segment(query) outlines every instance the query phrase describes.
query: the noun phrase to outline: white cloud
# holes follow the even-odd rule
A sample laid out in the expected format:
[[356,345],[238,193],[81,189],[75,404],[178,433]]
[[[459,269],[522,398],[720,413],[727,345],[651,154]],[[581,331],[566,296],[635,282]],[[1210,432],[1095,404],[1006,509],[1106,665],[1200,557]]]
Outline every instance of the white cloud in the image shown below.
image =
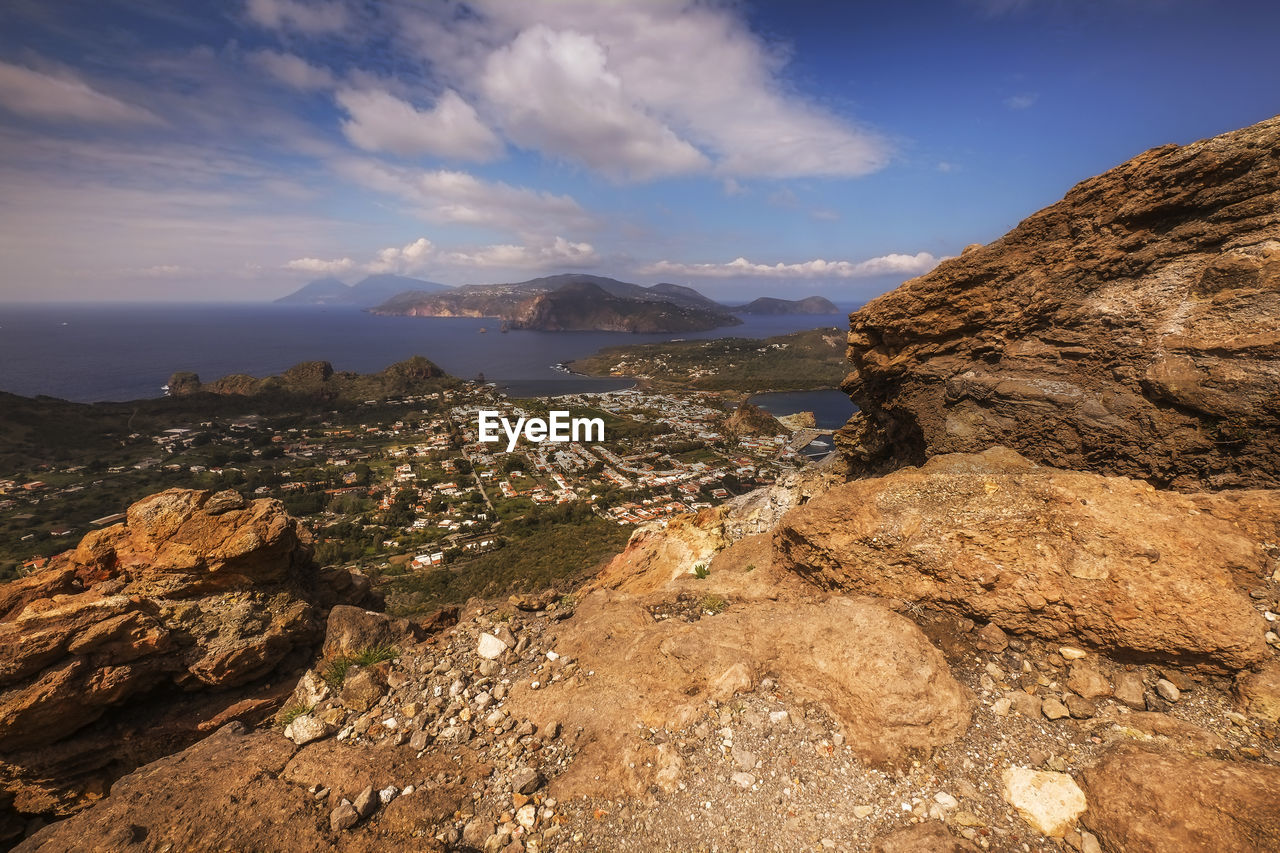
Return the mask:
[[557,236],[552,243],[532,246],[512,245],[495,245],[468,252],[464,251],[450,252],[443,256],[446,262],[461,266],[534,270],[550,268],[560,269],[589,267],[599,262],[599,256],[591,244],[583,242],[572,242]]
[[374,261],[366,265],[365,269],[371,273],[386,273],[409,274],[424,270],[434,254],[435,248],[431,241],[424,237],[402,247],[392,247],[381,250]]
[[300,91],[324,90],[332,87],[335,82],[332,73],[327,69],[316,66],[293,54],[264,50],[249,55],[250,62],[285,84]]
[[339,0],[314,0],[307,2],[300,0],[247,0],[245,10],[250,20],[264,28],[275,30],[291,30],[308,35],[320,35],[342,32],[350,24],[346,6]]
[[503,143],[480,119],[473,107],[453,90],[445,90],[430,110],[421,110],[387,92],[374,89],[343,89],[337,93],[336,100],[351,118],[343,122],[343,132],[353,144],[367,151],[383,151],[406,156],[427,154],[475,162],[492,160],[503,152]]
[[1035,105],[1039,97],[1038,93],[1023,93],[1009,97],[1004,100],[1004,104],[1008,109],[1018,111],[1028,109]]
[[411,275],[443,267],[497,269],[533,271],[551,268],[559,269],[591,266],[600,259],[591,243],[572,242],[560,237],[527,245],[501,244],[441,252],[429,239],[422,237],[402,247],[388,247],[377,252],[373,260],[359,265],[349,258],[330,260],[303,257],[284,264],[285,269],[331,275],[358,269],[368,273],[391,273]]
[[[550,155],[578,159],[610,175],[620,171],[635,176],[671,174],[711,163],[720,176],[800,177],[805,176],[851,177],[875,171],[887,164],[891,147],[885,139],[808,100],[785,84],[782,74],[785,62],[746,27],[730,5],[684,0],[601,3],[596,0],[565,0],[552,4],[514,3],[503,0],[472,0],[491,24],[488,41],[510,41],[490,54],[481,87],[507,131],[519,143],[521,137]],[[594,136],[609,140],[608,129],[638,132],[641,150],[618,147],[590,152],[572,134],[554,132],[557,117],[570,129],[578,122]],[[460,74],[466,74],[486,44],[469,51],[455,50]],[[593,122],[576,112],[587,107],[604,113]],[[473,23],[458,37],[478,39]]]
[[163,123],[156,115],[141,107],[126,103],[92,88],[82,81],[69,76],[54,76],[0,61],[0,106],[19,114],[40,119],[130,125]]
[[325,275],[336,275],[349,271],[356,266],[352,259],[347,257],[331,260],[326,260],[308,257],[288,261],[283,267],[290,270]]
[[702,170],[709,164],[707,158],[630,96],[619,77],[610,70],[604,48],[593,36],[569,30],[559,32],[537,24],[518,35],[510,44],[490,54],[480,85],[507,135],[518,145],[581,164],[616,179],[651,179]]
[[486,181],[464,172],[445,170],[426,171],[402,168],[370,160],[346,160],[335,164],[340,173],[357,184],[406,199],[425,220],[440,224],[454,224],[492,227],[525,235],[550,237],[554,233],[591,227],[591,219],[573,198],[492,181]]
[[811,278],[858,278],[892,274],[905,275],[918,275],[930,271],[946,258],[938,258],[927,252],[921,252],[914,255],[890,254],[858,262],[816,260],[791,264],[777,263],[773,265],[754,263],[742,257],[727,263],[701,263],[693,264],[661,261],[640,269],[644,274],[697,276],[719,278],[744,277]]

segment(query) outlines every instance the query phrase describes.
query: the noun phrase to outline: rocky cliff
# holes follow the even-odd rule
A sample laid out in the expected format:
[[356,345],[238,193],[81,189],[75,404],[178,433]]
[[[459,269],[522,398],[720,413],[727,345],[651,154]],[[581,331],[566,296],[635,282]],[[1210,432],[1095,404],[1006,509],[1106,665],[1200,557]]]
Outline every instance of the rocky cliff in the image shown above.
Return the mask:
[[1156,148],[1073,188],[1063,200],[1029,217],[992,245],[976,246],[853,313],[847,351],[854,368],[843,385],[860,409],[839,437],[857,471],[877,471],[953,451],[973,452],[999,443],[1054,466],[1128,475],[1179,488],[1280,485],[1280,122],[1279,118],[1194,144]]
[[87,535],[77,548],[55,558],[47,569],[0,587],[0,801],[0,828],[21,829],[20,815],[62,815],[102,796],[116,776],[183,746],[232,718],[257,721],[273,712],[283,697],[268,677],[307,662],[322,635],[326,610],[338,601],[371,601],[367,579],[340,570],[319,570],[312,561],[308,535],[276,500],[247,501],[235,492],[214,493],[173,489],[132,504],[123,523]]
[[421,356],[414,356],[374,374],[335,371],[328,361],[301,362],[277,376],[258,378],[245,374],[232,374],[207,383],[201,381],[197,374],[187,371],[173,373],[167,383],[169,397],[184,397],[202,393],[245,396],[264,395],[295,395],[318,400],[360,400],[435,391],[449,378],[436,364]]

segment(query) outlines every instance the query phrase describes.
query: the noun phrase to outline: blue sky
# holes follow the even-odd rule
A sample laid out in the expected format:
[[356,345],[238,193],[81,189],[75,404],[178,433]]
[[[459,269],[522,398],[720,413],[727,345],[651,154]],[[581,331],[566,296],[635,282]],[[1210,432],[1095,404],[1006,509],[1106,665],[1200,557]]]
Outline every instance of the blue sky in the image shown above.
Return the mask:
[[886,290],[974,242],[989,242],[1081,181],[1157,144],[1188,142],[1262,120],[1280,111],[1279,3],[1184,0],[935,0],[905,3],[546,0],[237,0],[198,2],[142,0],[5,0],[0,21],[0,300],[248,300],[273,298],[323,274],[354,281],[372,272],[393,272],[454,284],[518,280],[554,272],[587,271],[645,283],[667,280],[692,285],[717,298],[821,294],[852,301]]

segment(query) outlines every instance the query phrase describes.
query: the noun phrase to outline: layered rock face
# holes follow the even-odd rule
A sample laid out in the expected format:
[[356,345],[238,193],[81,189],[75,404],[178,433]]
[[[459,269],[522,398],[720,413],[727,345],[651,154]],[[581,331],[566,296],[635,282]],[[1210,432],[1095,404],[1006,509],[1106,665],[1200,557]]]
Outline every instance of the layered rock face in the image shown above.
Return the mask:
[[943,453],[979,451],[998,443],[1053,466],[1127,475],[1178,488],[1280,485],[1280,122],[1279,118],[1194,144],[1153,149],[1072,189],[1062,201],[1033,215],[996,243],[974,247],[851,314],[848,352],[854,368],[843,386],[861,410],[838,436],[857,472],[881,471]]
[[1280,567],[1275,546],[1280,525],[1257,539],[1240,531],[1240,519],[1276,518],[1280,492],[1258,490],[1214,495],[1162,492],[1141,481],[1039,467],[1014,452],[999,447],[980,454],[937,457],[922,467],[838,486],[783,517],[773,537],[779,566],[824,587],[942,607],[1013,632],[1100,649],[1131,659],[1166,661],[1208,670],[1233,671],[1259,664],[1271,655],[1264,638],[1267,627],[1243,589],[1265,583]]
[[319,571],[312,562],[308,535],[276,500],[245,501],[239,494],[173,489],[147,498],[129,507],[126,522],[87,535],[77,548],[54,559],[47,570],[0,588],[0,761],[6,791],[18,813],[60,814],[101,793],[116,775],[194,739],[201,724],[249,696],[254,699],[232,714],[270,712],[273,705],[259,681],[285,664],[305,662],[319,638],[325,609],[340,600],[365,600],[368,580],[342,571]]

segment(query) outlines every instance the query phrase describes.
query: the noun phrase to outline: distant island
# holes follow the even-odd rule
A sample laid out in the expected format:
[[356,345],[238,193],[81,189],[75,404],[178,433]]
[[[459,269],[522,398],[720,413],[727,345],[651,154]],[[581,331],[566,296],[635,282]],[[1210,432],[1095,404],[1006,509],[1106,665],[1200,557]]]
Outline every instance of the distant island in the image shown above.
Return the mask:
[[736,314],[761,315],[823,315],[840,313],[840,309],[828,299],[816,295],[797,300],[788,300],[770,297],[760,297],[748,304],[730,309]]
[[770,390],[784,391],[829,389],[837,387],[847,372],[844,335],[835,328],[826,327],[764,339],[729,337],[709,340],[681,341],[606,348],[589,357],[571,362],[568,366],[576,372],[598,376],[632,376],[655,388],[669,387],[748,394]]
[[432,292],[452,289],[447,285],[393,274],[378,274],[369,276],[350,286],[336,277],[327,277],[312,281],[292,293],[275,300],[275,304],[298,305],[340,305],[364,308],[374,307],[397,295],[408,291],[421,292]]
[[294,366],[277,376],[258,378],[245,374],[232,374],[209,383],[202,382],[196,373],[183,371],[172,374],[166,387],[169,397],[190,397],[202,394],[252,396],[277,394],[310,397],[329,400],[358,400],[438,390],[442,385],[455,381],[434,363],[422,356],[414,356],[375,374],[360,374],[352,372],[336,372],[328,361],[305,362]]
[[599,276],[576,274],[562,274],[516,283],[489,285],[468,285],[445,291],[429,292],[418,290],[400,294],[371,310],[382,315],[434,317],[487,317],[501,320],[506,328],[548,331],[616,331],[651,333],[698,331],[742,323],[728,309],[688,287],[665,283],[646,287]]

